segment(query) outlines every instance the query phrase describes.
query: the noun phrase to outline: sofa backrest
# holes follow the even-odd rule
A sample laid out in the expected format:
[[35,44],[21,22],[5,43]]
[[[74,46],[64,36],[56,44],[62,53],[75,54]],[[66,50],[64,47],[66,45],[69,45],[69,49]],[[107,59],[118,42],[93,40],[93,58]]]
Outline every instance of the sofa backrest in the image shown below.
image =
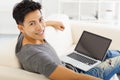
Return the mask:
[[110,45],[109,49],[113,49],[116,50],[114,49],[120,50],[120,44],[119,46],[120,42],[120,37],[119,33],[120,35],[120,30],[119,26],[104,24],[94,23],[90,23],[84,22],[86,23],[78,22],[71,22],[72,24],[71,23],[72,28],[71,26],[72,30],[73,34],[72,32],[73,36],[73,42],[76,44],[78,41],[83,31],[86,30],[97,34],[108,38],[112,39],[111,45]]
[[9,38],[9,40],[4,40],[6,41],[0,42],[4,45],[0,45],[0,66],[7,66],[16,68],[20,68],[21,67],[17,58],[15,54],[15,48],[17,40],[17,37],[13,38]]

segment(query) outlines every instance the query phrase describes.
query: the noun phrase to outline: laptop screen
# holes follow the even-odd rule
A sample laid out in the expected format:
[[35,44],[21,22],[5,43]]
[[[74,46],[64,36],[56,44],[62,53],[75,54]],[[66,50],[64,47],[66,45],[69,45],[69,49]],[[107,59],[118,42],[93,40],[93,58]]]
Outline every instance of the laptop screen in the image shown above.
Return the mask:
[[106,52],[109,47],[110,44],[112,40],[99,35],[86,31],[84,31],[81,36],[81,37],[76,46],[75,51],[79,52],[80,53],[93,58],[98,60],[103,61],[106,55]]

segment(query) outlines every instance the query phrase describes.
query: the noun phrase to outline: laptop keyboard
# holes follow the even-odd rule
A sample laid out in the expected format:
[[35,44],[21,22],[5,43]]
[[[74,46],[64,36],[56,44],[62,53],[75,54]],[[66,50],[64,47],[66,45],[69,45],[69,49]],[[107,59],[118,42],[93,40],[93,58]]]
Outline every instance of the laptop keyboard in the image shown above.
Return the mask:
[[72,58],[74,58],[74,59],[86,64],[91,65],[92,65],[98,61],[96,61],[91,59],[78,54],[74,53],[67,55],[68,56]]

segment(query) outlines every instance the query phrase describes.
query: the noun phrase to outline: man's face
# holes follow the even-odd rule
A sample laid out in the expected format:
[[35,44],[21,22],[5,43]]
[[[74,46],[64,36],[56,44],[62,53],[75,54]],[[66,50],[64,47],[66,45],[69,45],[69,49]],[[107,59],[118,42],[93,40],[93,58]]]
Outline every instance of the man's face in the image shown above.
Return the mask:
[[44,34],[45,26],[43,20],[43,18],[40,11],[39,10],[35,10],[35,11],[28,13],[25,17],[22,28],[21,32],[23,32],[24,36],[29,39],[34,40],[43,40],[44,38]]

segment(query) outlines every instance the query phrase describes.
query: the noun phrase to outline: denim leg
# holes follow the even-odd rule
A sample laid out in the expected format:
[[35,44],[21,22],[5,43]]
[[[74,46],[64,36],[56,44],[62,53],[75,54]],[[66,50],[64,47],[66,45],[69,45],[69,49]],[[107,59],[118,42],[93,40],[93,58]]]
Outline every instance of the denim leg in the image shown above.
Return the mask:
[[118,56],[120,56],[120,51],[116,50],[108,50],[107,52],[106,59],[111,58]]
[[100,64],[101,65],[96,66],[103,70],[103,78],[104,80],[108,80],[116,73],[120,72],[120,56],[116,57],[108,59]]
[[93,76],[101,78],[104,80],[108,80],[116,73],[120,72],[120,56],[114,58],[108,59],[107,60],[103,62],[99,65],[93,68],[86,72],[84,73],[86,73]]
[[98,67],[95,67],[86,72],[85,73],[99,78],[103,79],[104,78],[103,75],[103,69],[102,69]]

